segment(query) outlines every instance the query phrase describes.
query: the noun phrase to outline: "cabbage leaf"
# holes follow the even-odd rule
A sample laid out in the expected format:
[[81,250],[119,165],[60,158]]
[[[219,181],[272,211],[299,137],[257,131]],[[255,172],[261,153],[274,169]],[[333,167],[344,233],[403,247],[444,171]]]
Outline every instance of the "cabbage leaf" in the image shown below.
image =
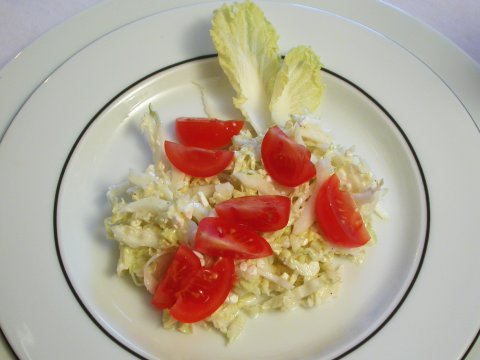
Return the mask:
[[319,106],[323,88],[320,76],[321,64],[319,59],[311,47],[302,46],[298,46],[288,52],[276,77],[269,107],[271,111],[273,121],[279,125],[284,126],[286,121],[290,119],[291,115],[313,113]]
[[283,125],[294,115],[314,112],[319,106],[323,87],[320,77],[321,64],[318,57],[310,47],[298,46],[289,51],[282,62],[277,42],[278,35],[259,7],[248,0],[242,3],[226,4],[214,12],[210,34],[214,45],[217,51],[220,65],[237,95],[233,99],[234,106],[239,109],[258,135],[262,135],[274,124]]
[[261,9],[249,0],[242,3],[225,4],[214,12],[210,34],[214,45],[218,53],[219,63],[236,93],[233,100],[234,104],[242,113],[258,134],[262,134],[272,125],[270,112],[268,108],[276,75],[280,67],[281,59],[278,53],[278,35],[272,25],[265,17]]

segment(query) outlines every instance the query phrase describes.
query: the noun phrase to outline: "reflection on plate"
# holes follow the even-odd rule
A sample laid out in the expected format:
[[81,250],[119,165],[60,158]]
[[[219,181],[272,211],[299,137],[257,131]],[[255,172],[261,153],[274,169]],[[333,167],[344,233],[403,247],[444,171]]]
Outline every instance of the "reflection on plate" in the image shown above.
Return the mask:
[[[395,121],[375,100],[347,80],[326,69],[323,75],[327,87],[320,112],[323,121],[342,145],[355,144],[356,150],[371,166],[375,174],[383,177],[389,192],[383,204],[391,219],[377,222],[378,243],[368,249],[364,265],[348,265],[339,296],[312,310],[297,309],[287,314],[270,314],[249,322],[240,339],[227,347],[219,336],[196,327],[193,335],[188,336],[161,329],[160,316],[149,304],[149,295],[142,289],[136,288],[127,280],[115,277],[116,244],[106,240],[103,234],[103,220],[108,214],[109,208],[105,198],[107,187],[124,179],[130,168],[142,171],[152,161],[138,124],[150,103],[170,129],[169,137],[173,139],[172,122],[178,116],[205,116],[200,90],[195,83],[201,82],[208,94],[215,94],[216,108],[222,105],[226,119],[239,116],[230,104],[233,92],[223,75],[214,56],[190,61],[163,69],[123,91],[92,119],[80,134],[70,154],[59,182],[56,213],[57,239],[60,260],[72,289],[85,309],[99,326],[114,339],[141,356],[171,359],[181,346],[186,358],[208,359],[214,356],[224,358],[253,358],[260,356],[286,360],[299,355],[329,359],[349,352],[371,336],[393,315],[407,293],[420,267],[428,232],[428,198],[419,163],[408,140]],[[255,340],[265,333],[271,334],[260,343]]]

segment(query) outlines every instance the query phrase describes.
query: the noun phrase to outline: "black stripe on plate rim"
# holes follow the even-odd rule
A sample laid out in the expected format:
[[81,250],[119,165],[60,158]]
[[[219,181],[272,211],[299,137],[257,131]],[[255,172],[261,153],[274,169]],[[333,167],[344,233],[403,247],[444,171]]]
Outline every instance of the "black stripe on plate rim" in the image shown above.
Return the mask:
[[3,339],[7,346],[7,351],[9,351],[12,356],[16,359],[20,359],[19,357],[10,343],[7,338],[4,332],[0,326],[0,335]]
[[[169,65],[153,72],[139,79],[121,91],[102,107],[86,125],[77,138],[69,152],[61,171],[57,185],[54,202],[53,222],[55,246],[60,267],[66,281],[72,293],[80,306],[96,326],[109,338],[119,346],[131,354],[143,360],[147,360],[146,358],[120,341],[103,327],[93,315],[82,301],[69,278],[60,251],[57,227],[58,201],[63,178],[66,172],[69,162],[79,143],[91,125],[94,123],[101,113],[117,99],[135,86],[151,77],[163,72],[181,65],[205,59],[217,57],[217,54],[206,54]],[[340,359],[356,350],[377,334],[393,317],[405,301],[412,289],[417,279],[423,264],[427,249],[430,229],[430,203],[428,189],[426,179],[419,159],[411,143],[403,130],[398,123],[388,111],[376,100],[362,88],[338,73],[322,67],[322,71],[331,75],[346,83],[358,91],[378,107],[388,118],[394,125],[406,142],[414,158],[420,173],[425,194],[427,218],[426,226],[425,239],[420,259],[415,273],[408,287],[400,301],[385,320],[373,331],[366,337],[354,346],[331,360],[336,360]],[[468,352],[473,345],[475,340],[467,351]]]

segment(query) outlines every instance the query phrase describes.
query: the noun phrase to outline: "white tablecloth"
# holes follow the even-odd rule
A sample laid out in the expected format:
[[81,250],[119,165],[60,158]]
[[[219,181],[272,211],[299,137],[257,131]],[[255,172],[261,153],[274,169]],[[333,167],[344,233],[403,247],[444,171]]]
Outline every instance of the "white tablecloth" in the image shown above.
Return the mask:
[[[47,31],[71,17],[101,2],[100,0],[0,0],[0,69],[4,66],[22,50]],[[385,0],[389,3],[429,25],[445,36],[462,49],[479,64],[480,62],[480,0]],[[0,348],[0,359],[9,359],[14,357],[9,353],[5,341],[1,337]],[[469,354],[468,360],[480,360],[480,340]]]
[[[100,0],[0,0],[0,69],[19,52],[40,36],[56,25],[64,21],[78,13],[100,2]],[[480,0],[387,0],[387,2],[412,15],[437,30],[455,43],[480,64]]]

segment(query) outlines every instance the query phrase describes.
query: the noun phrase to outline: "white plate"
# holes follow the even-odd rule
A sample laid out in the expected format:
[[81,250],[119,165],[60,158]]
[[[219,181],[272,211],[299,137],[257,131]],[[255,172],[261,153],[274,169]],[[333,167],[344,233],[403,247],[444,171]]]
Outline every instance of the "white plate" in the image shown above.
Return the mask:
[[[33,228],[6,228],[2,238],[37,238],[39,242],[29,245],[30,251],[39,245],[39,251],[31,251],[40,264],[45,264],[44,272],[29,273],[19,268],[20,276],[30,276],[38,299],[59,313],[39,313],[33,308],[27,309],[20,315],[25,321],[18,321],[18,313],[2,314],[2,326],[21,335],[14,345],[15,349],[28,349],[35,352],[36,356],[61,357],[71,344],[65,339],[66,345],[54,350],[46,348],[41,340],[29,345],[29,331],[38,339],[43,325],[68,317],[77,327],[71,330],[72,341],[80,336],[93,346],[81,355],[87,357],[86,352],[108,354],[116,358],[127,354],[97,330],[86,314],[80,310],[71,293],[65,300],[65,284],[59,275],[52,243],[52,213],[42,213],[42,203],[53,203],[56,183],[68,151],[90,118],[116,94],[140,78],[163,66],[211,52],[206,23],[212,8],[202,6],[195,9],[178,10],[168,15],[158,15],[119,30],[93,44],[66,63],[32,97],[18,115],[2,144],[0,156],[6,175],[3,180],[12,190],[2,205],[3,213],[8,208],[13,221],[26,217],[36,219]],[[326,14],[299,7],[265,5],[265,9],[281,35],[281,48],[286,49],[301,42],[314,45],[328,67],[358,84],[388,109],[409,137],[424,167],[433,201],[440,208],[433,207],[432,224],[436,221],[436,244],[446,240],[454,229],[447,226],[454,216],[442,214],[442,188],[454,178],[452,173],[445,173],[442,164],[436,162],[435,156],[439,156],[460,168],[468,169],[468,161],[478,149],[478,136],[468,115],[457,100],[439,79],[414,58],[384,38],[360,26]],[[413,354],[437,355],[450,353],[453,358],[464,351],[469,338],[478,325],[478,320],[470,316],[479,292],[474,289],[458,314],[424,318],[414,325],[428,329],[449,322],[456,345],[446,350],[440,346],[435,349],[417,343],[408,333],[407,319],[424,317],[424,310],[441,308],[455,301],[454,297],[445,295],[429,307],[425,302],[441,289],[425,285],[418,291],[418,284],[432,265],[438,273],[437,262],[448,259],[453,266],[461,263],[457,257],[464,248],[460,246],[452,249],[450,254],[430,243],[426,263],[414,288],[401,308],[379,332],[350,356],[357,358],[382,353],[381,345],[388,347],[396,336],[401,336]],[[320,19],[338,27],[338,39],[323,39],[320,45],[318,38],[304,35],[305,27]],[[180,15],[184,24],[175,35],[184,38],[161,40],[163,47],[151,48],[150,44],[158,40],[163,26],[173,26]],[[462,158],[456,159],[456,153],[439,146],[435,152],[430,150],[440,143],[448,142],[453,128],[463,139],[463,143],[456,144],[457,151],[468,150]],[[30,300],[21,294],[22,290],[12,288],[19,281],[11,282],[2,278],[15,296],[11,298],[10,307],[22,308],[22,303]],[[31,178],[33,172],[44,189],[40,192],[26,188],[24,183],[14,181],[20,174],[20,179]],[[456,193],[457,197],[449,200],[470,209],[473,217],[476,205],[468,205],[466,194]],[[396,64],[416,80],[416,88],[412,89],[405,74],[390,72]],[[303,20],[297,29],[285,31],[284,18]],[[472,188],[478,178],[478,169],[472,168],[469,179],[460,179]],[[433,124],[439,133],[429,139],[424,132]],[[24,208],[22,198],[33,200],[38,207]],[[356,41],[350,49],[338,45],[353,37]],[[446,120],[451,116],[461,119],[455,127]],[[203,31],[195,33],[195,43],[191,38],[191,29],[197,27]],[[133,67],[128,60],[133,53],[138,56]],[[49,117],[48,127],[35,119]],[[104,153],[99,150],[99,156],[92,165],[101,163]],[[440,279],[431,273],[428,282],[433,284]],[[9,250],[5,264],[16,259]],[[449,271],[443,277],[456,277],[460,273]],[[20,251],[18,243],[6,243],[16,251]],[[471,236],[469,227],[462,229],[466,238]],[[27,262],[33,261],[26,252],[22,258]],[[20,166],[31,161],[39,167]],[[140,44],[136,40],[140,33],[145,39]],[[54,138],[47,135],[51,129],[58,135]],[[19,165],[18,173],[7,171]],[[186,49],[184,39],[188,39],[191,46]],[[360,50],[375,49],[375,54]],[[30,150],[35,140],[35,154]],[[54,99],[55,107],[48,105]],[[105,64],[114,64],[106,69]],[[74,176],[83,176],[81,171]],[[27,328],[18,328],[25,323]]]

